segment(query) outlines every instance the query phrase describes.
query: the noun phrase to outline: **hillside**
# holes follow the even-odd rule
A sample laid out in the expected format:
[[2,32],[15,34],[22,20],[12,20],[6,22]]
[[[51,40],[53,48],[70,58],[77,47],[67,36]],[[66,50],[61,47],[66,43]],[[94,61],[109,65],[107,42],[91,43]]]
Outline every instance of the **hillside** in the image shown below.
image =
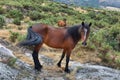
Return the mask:
[[[0,72],[0,80],[88,80],[86,79],[93,80],[107,80],[105,79],[114,80],[119,80],[120,76],[120,71],[118,70],[97,65],[83,64],[79,63],[81,62],[74,61],[70,61],[70,70],[73,71],[69,74],[66,74],[63,70],[63,68],[58,68],[56,65],[57,57],[59,56],[54,56],[55,58],[54,59],[50,57],[40,54],[39,53],[39,58],[43,66],[44,66],[41,72],[39,72],[33,69],[32,57],[31,52],[30,50],[23,50],[23,48],[18,47],[11,44],[4,40],[0,39]],[[56,53],[52,52],[53,53],[55,54]],[[65,64],[65,62],[62,63]],[[50,50],[49,52],[51,52]]]
[[120,8],[120,0],[53,0],[56,1],[68,4],[73,4],[79,6],[89,7],[93,7],[98,8],[102,6],[107,7],[108,6]]
[[100,5],[99,4],[99,0],[54,0],[52,1],[56,1],[64,3],[71,5],[81,6],[86,7],[97,7],[97,9]]
[[120,0],[100,0],[100,5],[105,7],[108,6],[120,8]]
[[[92,25],[90,35],[88,41],[88,45],[85,47],[82,46],[80,41],[72,52],[72,55],[71,60],[74,60],[83,63],[97,64],[111,67],[116,69],[120,69],[120,12],[104,10],[103,9],[99,9],[83,7],[70,6],[65,4],[61,4],[56,2],[45,0],[0,0],[0,38],[6,40],[12,44],[15,45],[19,42],[25,39],[26,33],[27,28],[32,25],[36,23],[44,23],[48,25],[52,25],[54,27],[58,27],[57,25],[57,21],[66,18],[67,20],[67,25],[68,27],[72,27],[74,25],[79,24],[83,21],[88,22],[86,23],[92,22]],[[57,50],[49,47],[43,46],[43,52],[40,53],[42,54],[50,57],[53,59],[54,56],[58,58],[61,54],[55,56],[55,53],[61,53],[61,50]],[[17,52],[17,51],[18,50],[14,51]],[[52,53],[53,51],[53,55]]]

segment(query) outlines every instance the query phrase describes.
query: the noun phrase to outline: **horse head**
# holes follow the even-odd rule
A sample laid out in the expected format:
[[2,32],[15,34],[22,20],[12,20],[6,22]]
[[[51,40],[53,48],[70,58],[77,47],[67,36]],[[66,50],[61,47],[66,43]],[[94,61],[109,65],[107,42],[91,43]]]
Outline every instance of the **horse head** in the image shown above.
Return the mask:
[[90,30],[90,26],[93,24],[91,23],[88,24],[83,22],[82,21],[81,26],[79,29],[80,34],[83,47],[84,46],[88,45],[87,44],[87,42],[86,42],[89,36]]

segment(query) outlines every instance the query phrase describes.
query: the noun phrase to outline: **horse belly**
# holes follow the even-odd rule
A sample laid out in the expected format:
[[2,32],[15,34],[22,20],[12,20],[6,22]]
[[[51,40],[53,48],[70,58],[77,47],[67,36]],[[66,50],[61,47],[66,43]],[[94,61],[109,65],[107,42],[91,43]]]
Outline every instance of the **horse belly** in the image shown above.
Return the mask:
[[56,38],[52,38],[52,39],[49,40],[49,39],[44,42],[44,43],[50,47],[57,48],[63,48],[63,43],[60,39]]

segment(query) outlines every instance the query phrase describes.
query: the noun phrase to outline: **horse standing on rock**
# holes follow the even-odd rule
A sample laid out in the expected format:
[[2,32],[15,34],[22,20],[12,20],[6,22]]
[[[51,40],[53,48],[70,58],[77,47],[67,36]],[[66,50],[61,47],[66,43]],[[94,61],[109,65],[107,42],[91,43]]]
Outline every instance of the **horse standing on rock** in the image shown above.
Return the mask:
[[38,53],[43,43],[44,43],[49,46],[54,48],[63,49],[63,52],[61,58],[57,64],[59,68],[60,66],[61,68],[61,63],[65,55],[66,55],[66,61],[65,72],[70,73],[70,71],[68,67],[70,57],[71,53],[71,52],[74,48],[75,46],[78,42],[80,40],[82,41],[82,45],[87,45],[87,43],[86,42],[89,36],[90,31],[90,27],[92,23],[87,24],[87,23],[82,22],[81,24],[66,28],[54,28],[53,26],[49,26],[49,25],[38,23],[40,24],[36,24],[28,28],[28,32],[27,37],[25,41],[20,42],[20,45],[27,46],[35,45],[32,56],[34,61],[35,69],[40,70],[41,70],[42,66],[39,61],[38,57]]

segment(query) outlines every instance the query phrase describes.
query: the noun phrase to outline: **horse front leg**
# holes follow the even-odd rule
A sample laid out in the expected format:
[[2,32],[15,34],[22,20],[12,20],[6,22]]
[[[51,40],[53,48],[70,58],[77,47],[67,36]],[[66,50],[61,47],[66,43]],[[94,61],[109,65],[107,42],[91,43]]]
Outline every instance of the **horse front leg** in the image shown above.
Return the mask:
[[32,55],[35,67],[36,70],[41,71],[42,66],[39,61],[38,57],[38,53],[41,46],[40,44],[39,46],[35,46],[34,50]]
[[69,51],[68,53],[67,51],[66,57],[66,61],[65,72],[70,73],[70,71],[68,67],[69,65],[69,63],[71,51]]
[[61,67],[61,63],[65,55],[65,52],[67,51],[63,50],[63,52],[61,58],[57,64],[58,67]]

